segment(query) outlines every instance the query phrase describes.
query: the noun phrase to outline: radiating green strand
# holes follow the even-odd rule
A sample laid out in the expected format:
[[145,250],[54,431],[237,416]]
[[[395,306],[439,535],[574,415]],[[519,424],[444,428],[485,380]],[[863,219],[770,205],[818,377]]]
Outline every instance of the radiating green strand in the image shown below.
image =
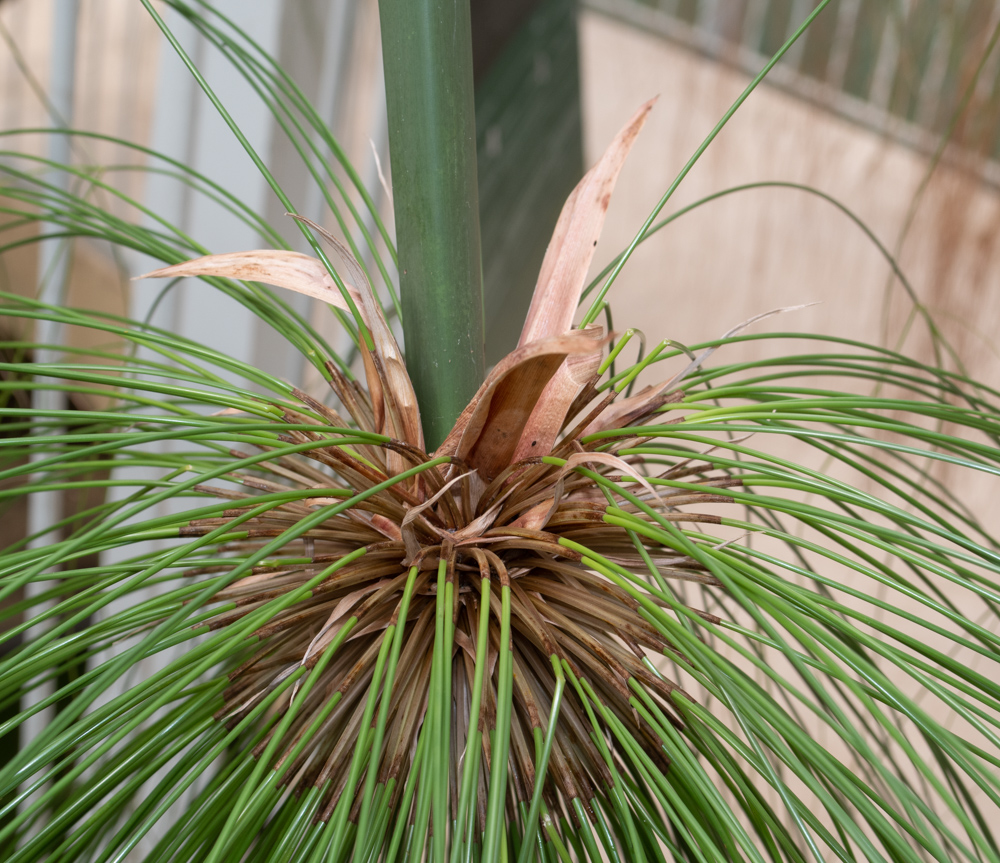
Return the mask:
[[380,853],[384,850],[391,817],[394,812],[392,804],[397,779],[391,777],[384,785],[380,784],[376,787],[372,805],[373,817],[372,826],[369,832],[369,841],[362,859],[367,863],[376,863]]
[[[760,742],[730,694],[725,681],[718,679],[724,701],[736,719],[757,758],[758,769],[769,783],[778,793],[785,807],[795,822],[798,830],[818,863],[823,863],[823,858],[813,836],[804,823],[803,813],[787,787],[764,752]],[[886,862],[882,856],[877,853],[869,841],[855,829],[850,831],[870,859]],[[831,846],[836,853],[836,846]],[[843,859],[842,853],[837,854]]]
[[[33,806],[18,815],[0,833],[0,842],[16,828],[19,823],[57,794],[128,733],[129,729],[136,727],[184,686],[222,659],[228,651],[224,641],[243,637],[257,628],[276,611],[300,601],[310,593],[312,588],[333,572],[366,553],[362,548],[345,556],[302,585],[265,604],[263,608],[251,613],[230,628],[231,632],[222,634],[215,641],[222,641],[222,646],[213,650],[211,641],[205,649],[192,651],[184,665],[193,667],[162,694],[141,710],[136,711],[126,726],[117,731],[92,753],[53,785]],[[4,769],[3,776],[11,775],[16,783],[22,781],[16,778],[18,773],[28,768],[21,764],[33,753],[30,749],[25,751],[20,759],[13,759]],[[61,730],[59,719],[72,713],[71,709],[65,709],[48,728],[50,737]],[[114,661],[108,673],[118,677],[117,666],[129,660],[128,651]],[[192,656],[207,653],[207,658],[196,664],[192,660]],[[72,707],[85,700],[78,696]],[[102,688],[97,684],[98,694]]]
[[[264,751],[258,759],[253,772],[244,785],[243,789],[234,802],[228,819],[207,858],[207,863],[216,863],[226,851],[226,846],[236,831],[241,828],[240,820],[245,818],[247,806],[251,796],[257,789],[272,788],[269,782],[261,782],[296,715],[327,666],[357,623],[357,619],[352,617],[344,622],[311,670],[301,688],[294,695],[272,734]],[[304,660],[300,667],[303,671],[306,667]]]
[[[664,793],[661,803],[677,829],[681,830],[697,859],[703,863],[711,863],[712,858],[706,855],[713,844],[698,818],[694,818],[676,792],[668,784],[664,782],[660,790]],[[581,685],[616,739],[643,774],[648,783],[653,778],[650,770],[655,770],[651,763],[644,763],[648,758],[629,732],[621,724],[615,715],[605,707],[586,680],[581,680]],[[700,813],[700,817],[706,819],[711,817],[710,811]],[[650,789],[657,789],[656,782],[650,782]]]
[[665,859],[659,846],[661,843],[671,854],[673,859],[683,859],[684,854],[668,833],[657,808],[657,804],[648,799],[641,799],[642,792],[641,787],[638,783],[641,779],[641,775],[635,779],[623,778],[622,784],[624,792],[629,799],[631,808],[638,814],[643,825],[651,832],[658,843],[646,848],[656,855],[659,862],[665,863]]
[[[679,209],[643,232],[639,244],[645,242],[675,220],[700,207],[729,195],[757,189],[774,188],[784,188],[805,192],[820,198],[838,209],[860,228],[886,261],[912,301],[922,309],[918,296],[895,258],[870,227],[851,209],[837,199],[817,188],[804,184],[785,181],[763,181],[737,185],[709,195]],[[582,293],[581,300],[587,297],[609,273],[613,271],[622,260],[624,252],[614,258],[590,283]],[[931,334],[936,343],[943,343],[952,357],[957,359],[957,355],[936,327],[931,326]],[[931,319],[924,309],[922,316],[931,324]]]
[[[618,847],[619,843],[608,825],[602,805],[605,801],[600,797],[595,797],[589,803],[594,814],[597,833],[604,855],[597,858],[602,860],[607,859],[617,863],[623,863]],[[621,847],[623,852],[627,851],[627,847]],[[627,859],[625,863],[631,863]]]
[[[308,117],[311,111],[313,129],[336,154],[340,153],[340,160],[366,204],[394,262],[396,258],[395,248],[367,191],[331,135],[294,83],[277,64],[272,65],[277,75],[268,71],[238,44],[211,29],[203,19],[198,19],[197,26],[237,68],[268,108],[299,156],[337,222],[353,256],[364,270],[363,256],[354,239],[353,234],[328,189],[331,184],[336,187],[376,264],[389,292],[395,313],[402,317],[398,296],[378,249],[353,201],[336,173],[312,138],[306,132],[294,111],[270,89],[270,84],[279,83],[285,97],[292,95],[295,107]],[[230,20],[213,10],[268,60],[272,59]],[[316,158],[311,160],[305,151],[307,147]]]
[[395,824],[391,841],[384,858],[387,863],[395,863],[403,837],[408,825],[414,794],[421,779],[420,774],[424,764],[424,752],[427,745],[428,736],[421,733],[418,738],[412,761],[411,767],[405,781],[403,793],[397,811]]
[[[805,859],[795,844],[786,827],[778,819],[777,815],[761,794],[758,783],[751,780],[741,766],[722,745],[719,739],[710,733],[702,733],[700,723],[696,732],[694,727],[697,717],[689,711],[682,710],[688,738],[694,740],[696,746],[716,767],[717,771],[729,785],[742,793],[743,810],[753,822],[757,833],[772,851],[770,856],[775,860],[779,859],[774,843],[778,843],[786,856],[797,863],[805,863]],[[676,703],[679,709],[683,705]]]
[[[766,504],[778,511],[794,513],[808,513],[821,520],[834,523],[843,531],[851,533],[853,525],[864,525],[864,529],[878,536],[889,537],[900,547],[923,547],[937,550],[941,546],[911,534],[904,535],[899,532],[808,505],[785,499],[769,498],[732,489],[719,489],[712,491],[737,501],[759,506]],[[862,499],[873,508],[890,513],[892,518],[919,526],[924,530],[942,537],[971,552],[968,557],[959,552],[951,552],[961,559],[978,564],[992,563],[996,569],[1000,566],[1000,555],[960,535],[945,531],[941,527],[922,521],[890,504],[866,496]],[[641,509],[664,527],[667,523],[660,514],[625,489],[617,487],[618,493]],[[701,485],[674,480],[658,482],[673,487],[699,491],[703,489]],[[592,478],[600,484],[608,484],[608,480],[603,476],[580,466],[576,471]],[[967,585],[971,588],[998,601],[1000,594]],[[946,577],[953,577],[928,562],[928,566]],[[562,459],[552,459],[552,463],[560,463]],[[872,538],[873,544],[880,541]]]
[[[100,132],[77,129],[59,129],[58,134],[82,139],[111,143],[147,158],[155,159],[172,167],[172,172],[151,167],[147,164],[139,165],[134,164],[102,165],[102,174],[118,171],[138,171],[144,173],[164,173],[179,178],[188,185],[194,186],[195,182],[205,188],[198,190],[235,215],[276,246],[281,244],[281,237],[265,219],[231,192],[187,163],[136,142]],[[15,135],[33,134],[52,135],[55,131],[49,127],[29,127],[24,129],[10,130],[0,130],[0,138]],[[3,152],[4,156],[32,159],[32,154],[12,150]],[[112,186],[101,188],[126,201],[132,203],[121,191]],[[171,229],[175,228],[152,209],[151,214],[160,225]],[[81,171],[76,175],[87,181],[94,179],[91,172]],[[72,165],[58,165],[61,170],[75,171]],[[26,220],[33,223],[39,220],[37,216]],[[141,206],[139,202],[134,202],[137,209]],[[185,237],[190,242],[195,242]]]
[[[344,217],[327,188],[331,183],[337,187],[355,222],[363,235],[393,298],[395,294],[388,273],[360,215],[335,172],[330,168],[292,110],[270,90],[270,85],[275,82],[249,54],[230,39],[216,34],[203,19],[195,19],[196,28],[224,54],[244,78],[270,112],[275,122],[298,155],[336,220],[352,256],[370,280],[363,262],[363,256]],[[315,161],[307,156],[306,146],[319,158]],[[321,176],[316,166],[317,161],[325,170],[325,177]]]
[[509,585],[501,584],[501,600],[496,723],[491,747],[490,771],[486,820],[483,843],[483,859],[489,863],[497,863],[500,859],[500,846],[504,830],[503,817],[507,786],[507,775],[511,724],[513,662],[511,650],[511,602]]
[[[610,751],[603,731],[594,712],[589,693],[584,685],[585,682],[574,674],[567,661],[563,658],[562,662],[564,674],[574,687],[583,706],[594,731],[592,738],[613,778],[615,786],[608,789],[611,796],[611,804],[624,823],[626,848],[621,849],[629,854],[628,860],[645,861],[645,856],[638,842],[634,824],[626,802],[617,787],[621,782],[619,772]],[[620,863],[618,853],[614,849],[616,844],[607,831],[607,826],[601,816],[600,807],[593,807],[599,816],[599,833],[607,853]]]
[[[850,655],[835,642],[831,642],[829,648],[865,679],[873,683],[874,690],[881,693],[888,704],[903,712],[920,727],[929,730],[935,728],[935,723],[921,711],[917,711],[914,704],[906,699],[886,677],[879,675],[875,669],[869,670],[861,666],[861,660]],[[965,767],[974,781],[981,785],[978,772],[970,769],[964,758],[952,749],[953,744],[961,745],[961,741],[953,735],[939,733],[936,738],[947,748],[952,750],[952,756],[956,763]],[[995,797],[995,793],[984,787],[988,794]],[[870,648],[875,649],[875,644],[869,644]],[[792,615],[790,609],[785,614]],[[1000,798],[996,801],[1000,804]]]
[[[795,749],[783,747],[773,732],[757,723],[757,733],[769,741],[768,745],[782,761],[791,767],[796,776],[807,784],[813,792],[819,794],[827,809],[835,816],[843,816],[840,806],[818,782],[835,788],[838,793],[851,801],[865,819],[882,838],[898,848],[906,847],[901,838],[887,823],[878,810],[872,808],[866,797],[857,794],[853,775],[845,775],[841,765],[809,741],[795,737],[779,730],[789,742],[795,741]],[[926,839],[917,837],[912,827],[906,821],[901,821],[904,831],[918,839],[923,847],[929,847]],[[897,818],[891,808],[884,800],[879,804]],[[839,777],[839,784],[832,786],[832,777]],[[846,823],[844,817],[836,817],[842,825]],[[813,778],[813,770],[817,772],[817,779]],[[805,763],[801,760],[803,755],[808,759]],[[943,859],[939,852],[938,859]]]
[[[436,717],[433,715],[437,708],[437,702],[429,698],[427,710],[420,731],[420,742],[426,741],[420,764],[420,782],[415,789],[414,815],[410,826],[412,831],[407,843],[405,857],[416,863],[424,859],[434,786],[436,781],[435,758],[436,728]],[[437,663],[432,658],[431,665],[429,693],[433,693],[435,688]]]
[[[914,636],[910,636],[847,606],[828,600],[819,600],[821,604],[847,617],[853,617],[921,653],[936,660],[933,667],[948,668],[951,662],[947,654],[933,648]],[[847,588],[834,580],[817,577],[817,581],[828,584],[857,598],[867,600],[877,607],[893,613],[919,626],[941,635],[951,637],[955,643],[986,657],[997,658],[997,649],[991,651],[958,637],[955,633],[951,632],[890,603],[877,600],[857,590]],[[964,668],[967,680],[975,681],[979,689],[993,689],[995,695],[1000,692],[995,682],[971,669]],[[801,574],[800,568],[787,565],[762,553],[747,549],[748,555]],[[783,582],[780,588],[790,593],[800,595],[808,601],[816,601],[815,596],[809,596],[807,591]],[[761,575],[763,583],[769,583],[773,590],[779,583],[761,570],[755,570]],[[928,607],[950,617],[946,609],[941,609],[931,602],[924,602]],[[995,646],[999,639],[987,632]],[[960,624],[962,620],[955,615],[954,622]],[[956,680],[953,685],[961,685]],[[966,690],[971,694],[973,689]]]
[[547,816],[546,819],[545,828],[550,842],[555,849],[557,855],[561,863],[572,863],[567,850],[560,839],[554,824]]
[[[386,668],[378,716],[372,741],[370,760],[362,795],[362,802],[358,820],[358,841],[355,846],[352,858],[357,863],[366,863],[358,854],[363,854],[366,847],[375,840],[375,836],[369,836],[369,823],[383,744],[396,670],[402,646],[409,607],[418,574],[417,567],[411,566],[399,605],[394,613],[395,623],[390,623],[384,637],[392,642],[391,651]],[[376,686],[373,678],[372,686]]]
[[[491,581],[485,577],[480,580],[480,612],[478,622],[474,670],[469,717],[469,731],[463,758],[463,771],[459,787],[458,808],[455,817],[454,834],[451,863],[465,863],[468,859],[475,841],[474,821],[475,796],[479,779],[478,760],[481,749],[480,714],[484,679],[488,658]],[[464,860],[459,856],[463,851],[467,852]]]
[[[790,803],[785,786],[779,780],[768,762],[765,770],[771,784],[777,782],[780,784],[775,786],[785,800],[787,807]],[[615,578],[612,572],[605,566],[595,560],[584,557],[584,563],[589,566],[592,566],[610,576],[623,587],[628,588],[627,583]],[[789,810],[793,817],[799,825],[800,830],[804,830],[799,811],[796,809]],[[714,690],[722,679],[718,674],[713,676]],[[569,547],[573,547],[576,544],[564,539],[559,542],[565,544]],[[699,645],[695,641],[688,644],[688,648],[695,648]],[[643,600],[643,596],[632,593],[641,603]],[[586,553],[582,546],[577,546],[578,550]],[[715,658],[710,654],[705,654],[705,658]],[[655,610],[656,606],[650,606],[650,610]],[[823,859],[817,855],[817,859]]]
[[[777,536],[788,542],[825,556],[881,583],[922,604],[928,609],[944,616],[995,644],[1000,643],[997,636],[979,625],[966,620],[930,598],[900,582],[883,575],[822,546],[786,533],[765,531],[768,535]],[[811,579],[856,597],[934,631],[956,637],[954,634],[889,602],[885,601],[835,580],[806,570],[784,560],[746,546],[741,551],[752,557]],[[609,508],[604,520],[608,523],[622,526],[634,533],[641,533],[657,541],[665,540],[665,533],[616,508]],[[992,652],[959,638],[959,643],[986,656],[992,656]],[[753,525],[731,521],[727,519],[725,523],[753,529]],[[883,625],[871,619],[871,624],[877,627]],[[787,585],[787,589],[795,590],[794,585]],[[860,612],[849,612],[860,616]]]
[[[322,440],[299,444],[292,444],[235,461],[224,467],[215,469],[175,485],[176,491],[190,489],[208,479],[215,478],[278,456],[320,447],[330,442]],[[119,513],[106,524],[99,524],[67,543],[62,552],[85,546],[89,538],[134,517],[140,512],[174,496],[171,489],[165,489]],[[366,490],[348,501],[322,510],[329,517],[337,514],[402,480],[429,468],[448,461],[447,456],[425,463]],[[60,561],[51,555],[28,569],[16,580],[0,591],[0,600],[51,566],[57,565]],[[159,440],[176,439],[178,432],[141,434],[134,437],[150,443]],[[303,533],[323,519],[310,516],[294,529]],[[91,452],[113,450],[117,443],[92,446]],[[278,543],[269,543],[268,554],[282,545]],[[36,470],[42,469],[43,463],[36,463]]]
[[452,598],[454,586],[448,577],[448,559],[442,555],[438,568],[435,602],[435,640],[432,660],[436,667],[436,680],[433,675],[429,698],[435,701],[433,732],[435,736],[433,751],[435,755],[433,766],[434,776],[431,795],[434,843],[432,859],[440,863],[444,863],[447,848],[445,840],[449,820],[448,805],[449,801],[450,747],[453,624],[452,619]]
[[559,713],[566,676],[562,672],[561,659],[554,653],[550,658],[556,682],[550,706],[549,717],[541,752],[536,756],[535,773],[535,784],[527,817],[524,821],[525,827],[521,850],[517,863],[528,863],[530,847],[538,829],[539,814],[542,803],[542,792],[547,776],[548,763],[559,719]]
[[[137,328],[133,320],[108,313],[94,314],[67,307],[56,307],[14,294],[0,291],[0,299],[7,303],[4,312],[6,316],[31,320],[55,320],[118,336],[128,342],[150,350],[196,372],[199,368],[184,358],[184,353],[201,359],[260,385],[267,391],[288,394],[290,388],[287,383],[256,368],[199,343],[149,324]],[[207,379],[214,379],[210,372]],[[220,283],[227,280],[215,280]]]
[[[447,849],[441,838],[447,836],[450,761],[451,688],[453,627],[452,618],[452,594],[449,587],[447,556],[442,555],[438,564],[435,597],[435,629],[431,661],[430,685],[427,698],[427,707],[421,735],[427,734],[430,742],[425,754],[425,777],[417,795],[417,813],[414,828],[425,832],[429,817],[434,835],[439,841],[429,843],[428,856],[435,860],[443,860]],[[422,858],[427,837],[421,834],[411,849],[410,859],[415,861]]]
[[[212,545],[217,538],[224,536],[231,531],[233,526],[257,517],[280,505],[278,501],[268,501],[251,509],[203,536],[196,538],[185,547],[177,549],[167,555],[165,562],[143,570],[122,582],[114,589],[102,595],[97,599],[48,630],[34,641],[36,648],[51,642],[64,632],[70,632],[73,626],[86,620],[94,613],[142,584],[150,573],[158,571],[167,562],[179,559],[193,547]],[[201,588],[202,601],[194,600],[188,611],[196,610],[210,596],[214,594],[214,586]],[[13,627],[12,632],[15,636],[25,625]],[[173,616],[162,628],[167,628],[174,619]]]
[[[646,720],[662,739],[665,747],[673,762],[679,765],[678,769],[682,769],[686,780],[697,790],[705,804],[704,812],[711,811],[721,825],[722,832],[734,836],[749,858],[763,863],[763,859],[743,827],[733,815],[699,762],[694,757],[670,722],[662,715],[644,687],[633,678],[628,684],[638,697],[630,699],[630,703]],[[652,764],[647,769],[652,773]]]
[[596,843],[590,823],[590,819],[583,807],[583,805],[579,798],[574,798],[571,802],[572,807],[578,821],[581,826],[579,835],[587,851],[587,856],[590,861],[597,861],[602,859]]
[[[851,681],[846,681],[854,696],[859,699],[889,732],[908,755],[911,761],[936,787],[936,792],[940,797],[968,828],[968,823],[955,802],[932,773],[921,768],[921,760],[909,745],[904,736],[900,734],[892,723],[887,722],[871,702],[870,698],[860,687],[853,685]],[[896,783],[890,775],[888,780],[893,784],[898,797],[905,802],[910,792],[909,787],[902,783]],[[875,765],[877,770],[880,766],[877,756],[870,752],[864,752],[866,747],[853,740],[851,744],[860,749],[862,755]],[[940,823],[920,799],[914,796],[913,801],[930,820]],[[796,637],[803,643],[808,644],[808,638],[802,632],[795,632]],[[907,821],[899,821],[904,831],[913,832]],[[817,653],[816,647],[812,653]],[[816,689],[821,693],[822,689]]]
[[[354,804],[361,773],[367,764],[368,773],[376,773],[378,768],[371,746],[373,731],[372,727],[377,699],[384,680],[385,667],[393,642],[392,634],[385,630],[382,636],[357,738],[352,754],[347,779],[328,825],[332,845],[338,849],[338,860],[346,856],[349,846],[346,839],[348,828],[348,816]],[[359,836],[358,845],[362,841]]]
[[[303,115],[331,150],[337,161],[344,169],[373,219],[395,262],[395,251],[390,237],[368,192],[353,166],[320,117],[296,83],[268,53],[231,19],[202,0],[196,0],[202,7],[224,22],[259,55],[260,60],[253,58],[237,44],[213,27],[208,20],[199,16],[195,22],[202,31],[217,34],[214,40],[221,51],[227,48],[240,51],[240,56],[259,70],[259,74],[267,76],[269,80],[279,82],[282,92]],[[337,187],[359,226],[363,229],[363,221],[353,207],[353,203],[340,184],[333,172],[327,168],[329,179],[336,181]],[[313,146],[313,151],[325,166],[326,161],[322,154]],[[364,235],[374,256],[375,250],[369,237]]]
[[[68,828],[82,813],[97,810],[96,814],[86,823],[100,822],[103,810],[113,807],[112,801],[98,803],[113,788],[124,780],[126,786],[114,795],[123,800],[130,800],[138,787],[163,764],[212,726],[211,714],[197,722],[196,715],[207,701],[216,701],[224,686],[220,685],[179,708],[153,726],[149,733],[155,735],[153,740],[137,737],[117,758],[117,764],[104,771],[99,779],[82,788],[69,805],[48,821],[30,843],[44,847],[50,836],[65,835]],[[80,841],[82,836],[71,834],[52,852],[54,859],[75,841]],[[37,859],[28,845],[11,858],[11,862]],[[85,836],[86,824],[79,829]]]
[[875,645],[876,647],[877,649],[877,645]]
[[[138,809],[122,827],[118,834],[122,843],[121,849],[114,858],[109,857],[115,846],[115,842],[110,843],[104,856],[96,863],[119,863],[149,830],[153,829],[159,820],[180,797],[209,767],[214,760],[220,755],[247,730],[252,728],[289,687],[293,686],[297,678],[290,676],[281,681],[205,754],[196,765],[190,766],[186,771],[187,777],[182,779],[180,773],[175,781],[163,784],[170,792],[163,801],[139,823],[138,818],[144,815],[142,808]],[[269,723],[265,723],[256,730],[261,739],[268,730]]]

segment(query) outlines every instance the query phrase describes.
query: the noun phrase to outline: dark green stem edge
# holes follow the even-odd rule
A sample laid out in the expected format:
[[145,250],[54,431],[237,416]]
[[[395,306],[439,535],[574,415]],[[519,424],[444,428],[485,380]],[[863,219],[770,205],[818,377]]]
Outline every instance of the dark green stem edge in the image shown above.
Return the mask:
[[407,366],[419,402],[427,448],[432,450],[443,440],[485,376],[483,297],[477,179],[470,11],[468,0],[379,0],[404,335]]

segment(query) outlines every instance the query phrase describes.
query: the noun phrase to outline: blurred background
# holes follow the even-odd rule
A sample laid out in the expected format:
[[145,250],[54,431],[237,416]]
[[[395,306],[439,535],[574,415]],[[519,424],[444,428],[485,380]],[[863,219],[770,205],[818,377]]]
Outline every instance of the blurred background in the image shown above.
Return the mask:
[[[1000,8],[994,0],[834,0],[729,125],[666,207],[665,215],[706,196],[742,184],[776,181],[803,184],[831,196],[862,220],[899,261],[918,296],[981,378],[997,378],[991,328],[1000,298],[997,261],[1000,51],[989,51]],[[480,180],[491,361],[505,354],[516,337],[551,226],[568,191],[636,107],[652,95],[661,97],[620,181],[595,268],[626,246],[679,169],[752,76],[816,6],[811,0],[473,0]],[[726,196],[685,215],[641,248],[612,294],[616,328],[639,324],[657,340],[664,335],[690,342],[719,335],[735,323],[774,306],[819,302],[787,323],[788,328],[833,332],[923,351],[922,328],[907,325],[912,306],[876,245],[838,207],[808,191],[769,187]],[[52,135],[9,135],[10,130],[64,125],[126,140],[178,159],[230,190],[280,228],[284,214],[137,0],[0,0],[0,121],[5,149],[52,155]],[[330,124],[387,216],[391,211],[377,174],[379,160],[389,174],[376,0],[223,0],[205,4],[230,18],[276,58]],[[135,202],[181,226],[216,252],[252,247],[260,241],[212,201],[159,172],[169,166],[107,140],[74,138],[69,150],[83,186],[91,178],[123,188]],[[323,222],[322,199],[261,101],[220,54],[173,9],[163,11],[169,23],[301,210]],[[211,338],[239,356],[295,378],[304,371],[247,312],[194,286],[180,286],[156,307],[157,323],[196,338]],[[160,288],[130,290],[124,278],[145,263],[116,259],[96,244],[76,242],[69,271],[69,301],[143,316]],[[5,252],[2,277],[17,292],[37,291],[48,274],[38,269],[37,246]],[[139,209],[116,204],[124,218],[146,218]]]
[[[687,212],[639,248],[611,293],[614,329],[639,326],[653,342],[666,337],[690,344],[721,335],[739,322],[775,307],[816,303],[758,327],[837,334],[929,356],[934,349],[919,311],[928,310],[957,352],[943,360],[989,383],[1000,379],[1000,360],[993,337],[1000,310],[998,158],[1000,151],[1000,50],[995,48],[1000,6],[996,0],[834,0],[716,140],[663,211],[664,217],[707,196],[750,184]],[[746,84],[816,6],[812,0],[472,0],[489,361],[504,355],[515,343],[548,237],[568,191],[640,103],[658,94],[659,100],[621,176],[595,262],[594,273],[627,245],[678,172]],[[25,163],[15,153],[72,162],[77,173],[50,175],[129,220],[168,219],[216,253],[260,246],[255,231],[198,188],[177,179],[177,164],[189,167],[240,198],[297,243],[281,207],[138,0],[0,0],[0,158],[24,171],[48,172],[44,161]],[[248,310],[191,279],[173,286],[128,281],[157,264],[93,241],[23,243],[40,229],[0,213],[4,223],[0,272],[2,289],[152,321],[309,387],[311,368]],[[220,0],[198,5],[226,16],[273,56],[333,129],[392,228],[391,203],[378,171],[390,176],[376,0]],[[160,5],[165,19],[301,211],[336,231],[302,162],[259,97],[219,50],[177,10]],[[336,345],[339,325],[321,304],[294,298]],[[95,133],[85,138],[15,130],[60,127]],[[97,347],[95,333],[68,331],[55,337]],[[896,255],[913,295],[894,277],[885,253]],[[110,200],[102,183],[125,191],[132,203]],[[867,226],[883,251],[849,214]],[[153,158],[144,147],[177,161]]]

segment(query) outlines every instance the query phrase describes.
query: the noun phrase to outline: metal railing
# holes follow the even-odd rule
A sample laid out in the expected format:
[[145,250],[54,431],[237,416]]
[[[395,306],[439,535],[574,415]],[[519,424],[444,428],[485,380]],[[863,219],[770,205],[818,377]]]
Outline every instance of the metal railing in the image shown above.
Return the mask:
[[[926,149],[946,135],[973,156],[1000,159],[1000,47],[987,50],[1000,24],[999,0],[834,0],[780,62],[772,81],[875,129]],[[818,0],[583,0],[587,6],[619,17],[711,56],[754,72],[790,37],[817,4]]]

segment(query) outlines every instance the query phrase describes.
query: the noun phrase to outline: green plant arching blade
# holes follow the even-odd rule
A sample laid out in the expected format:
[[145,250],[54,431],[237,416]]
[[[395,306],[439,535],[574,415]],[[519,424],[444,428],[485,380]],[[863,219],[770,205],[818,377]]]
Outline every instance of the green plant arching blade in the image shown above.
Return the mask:
[[[114,381],[118,399],[105,409],[44,416],[8,406],[0,448],[7,482],[27,474],[18,424],[43,423],[45,459],[34,467],[48,488],[113,489],[98,506],[43,546],[8,550],[0,570],[10,648],[0,666],[3,704],[23,709],[1,729],[16,734],[49,704],[55,715],[2,767],[3,840],[18,847],[10,859],[270,860],[343,854],[342,859],[511,859],[846,859],[997,860],[990,814],[1000,800],[999,553],[991,520],[956,476],[994,480],[1000,468],[998,399],[934,369],[860,348],[775,337],[774,360],[701,367],[638,423],[576,436],[583,451],[570,448],[478,490],[444,458],[398,454],[359,405],[336,426],[329,409],[292,392],[273,398],[241,392],[212,371],[229,361],[190,343],[161,344],[163,362],[136,360],[134,377],[69,359],[34,379],[70,392]],[[837,378],[846,388],[881,380],[888,394],[877,398],[836,389]],[[27,383],[28,366],[5,363],[7,392]],[[28,602],[19,591],[36,578],[48,589]],[[44,634],[14,647],[29,619]],[[120,335],[158,346],[150,332],[122,329]],[[14,504],[33,486],[10,485],[3,495]],[[507,767],[502,791],[491,781],[498,757]],[[81,322],[81,312],[46,310],[47,315]],[[38,309],[10,298],[6,312]],[[965,392],[976,410],[954,402]]]
[[[10,861],[543,861],[1000,861],[995,825],[1000,799],[1000,539],[993,503],[1000,467],[1000,393],[960,375],[849,340],[795,334],[739,335],[687,349],[666,339],[635,357],[633,331],[610,349],[595,330],[542,333],[500,361],[437,448],[424,445],[417,402],[393,337],[349,239],[343,263],[354,284],[330,282],[357,321],[357,380],[319,335],[263,285],[205,277],[268,322],[322,374],[324,392],[308,391],[147,323],[0,295],[0,313],[23,334],[0,343],[0,506],[13,513],[35,491],[62,495],[66,511],[47,534],[14,542],[0,557],[0,843]],[[89,192],[115,195],[113,182],[76,172],[88,193],[57,193],[25,161],[4,163],[5,196],[16,223],[41,218],[74,236],[99,236],[173,264],[208,251],[161,220],[137,228],[90,200]],[[207,4],[177,3],[261,91],[306,159],[335,148],[292,83]],[[98,348],[70,347],[54,362],[30,363],[36,320],[89,330]],[[162,163],[252,225],[256,217],[204,177]],[[67,410],[33,409],[30,394],[48,388],[65,396]],[[598,211],[580,199],[572,217],[589,231]],[[638,375],[657,373],[664,384],[642,389]]]

